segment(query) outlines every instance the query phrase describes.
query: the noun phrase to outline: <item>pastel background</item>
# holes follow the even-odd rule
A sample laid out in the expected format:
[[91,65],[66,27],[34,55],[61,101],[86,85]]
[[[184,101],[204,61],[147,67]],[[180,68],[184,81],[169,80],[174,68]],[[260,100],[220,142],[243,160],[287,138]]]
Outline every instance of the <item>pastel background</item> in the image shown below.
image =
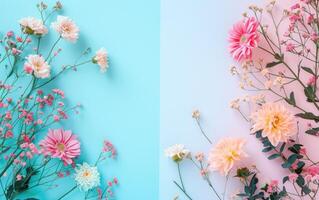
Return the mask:
[[[238,80],[230,75],[230,65],[234,64],[227,51],[227,41],[228,31],[234,23],[241,19],[242,14],[250,4],[257,4],[262,5],[267,1],[257,0],[242,0],[238,1],[228,0],[221,1],[203,0],[161,0],[161,87],[160,116],[161,122],[160,155],[160,199],[173,199],[175,195],[180,194],[180,199],[186,199],[171,181],[179,179],[175,164],[169,159],[164,156],[164,149],[173,144],[179,143],[184,145],[193,152],[202,151],[207,154],[211,146],[200,133],[195,122],[190,115],[194,109],[199,109],[202,114],[202,126],[214,143],[224,136],[241,136],[248,140],[247,150],[251,159],[257,163],[257,167],[263,172],[264,180],[274,179],[283,173],[276,162],[269,162],[263,153],[255,149],[261,149],[261,145],[254,138],[249,135],[249,127],[237,112],[233,111],[229,106],[229,102],[233,99],[244,95],[238,87]],[[207,185],[200,176],[198,171],[188,162],[184,162],[181,167],[184,178],[185,186],[194,199],[206,200],[217,199]],[[222,193],[225,179],[218,174],[213,174],[212,182],[220,193]],[[229,188],[227,199],[238,187],[238,183],[232,183]]]
[[[108,50],[110,57],[110,70],[105,74],[100,73],[97,66],[90,65],[80,69],[76,73],[70,72],[59,79],[56,84],[49,86],[54,87],[60,86],[64,91],[70,103],[75,104],[79,102],[84,106],[79,115],[71,118],[68,122],[62,125],[67,129],[71,129],[80,136],[84,154],[81,158],[91,163],[95,161],[102,146],[103,139],[110,139],[118,149],[118,159],[114,161],[109,161],[99,168],[104,178],[118,177],[120,184],[115,192],[117,199],[153,200],[158,198],[158,165],[159,115],[159,13],[160,5],[158,0],[118,0],[114,1],[96,0],[85,1],[71,0],[61,1],[64,6],[63,15],[71,16],[80,28],[80,40],[74,45],[63,42],[59,44],[63,49],[61,57],[72,63],[84,48],[91,47],[93,51],[102,46]],[[1,0],[1,31],[12,30],[18,30],[17,22],[21,17],[37,15],[37,10],[35,6],[38,1],[34,0],[23,1],[19,0]],[[37,197],[41,199],[54,200],[72,187],[72,181],[68,180],[55,194],[51,191],[41,192],[36,191],[22,197]],[[78,190],[65,199],[83,199],[81,194]],[[52,42],[58,36],[53,34],[48,40]],[[56,1],[46,1],[51,5]]]

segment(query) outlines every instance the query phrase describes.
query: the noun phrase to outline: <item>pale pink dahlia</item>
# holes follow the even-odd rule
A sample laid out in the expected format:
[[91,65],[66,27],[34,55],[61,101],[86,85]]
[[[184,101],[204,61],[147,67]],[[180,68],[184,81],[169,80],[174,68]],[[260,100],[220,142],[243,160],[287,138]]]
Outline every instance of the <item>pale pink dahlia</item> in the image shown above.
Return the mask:
[[69,129],[68,131],[61,129],[55,129],[53,130],[49,130],[48,134],[44,140],[40,141],[40,145],[42,149],[42,153],[46,155],[49,155],[54,158],[59,158],[66,164],[72,164],[74,158],[80,155],[80,143],[72,133]]
[[27,60],[24,65],[24,69],[26,73],[32,74],[32,73],[38,78],[48,78],[50,75],[50,67],[49,65],[42,56],[38,55],[30,55],[26,58]]
[[27,17],[19,20],[19,22],[23,32],[27,34],[44,35],[48,33],[48,31],[45,25],[44,25],[42,20],[34,18],[35,17]]
[[292,136],[296,135],[296,121],[294,116],[284,105],[277,103],[266,103],[258,110],[251,115],[251,117],[253,124],[252,128],[252,132],[262,131],[262,136],[267,137],[273,146],[277,146],[281,142],[287,142]]
[[100,67],[100,71],[102,72],[106,72],[107,68],[109,67],[108,62],[107,52],[104,48],[100,48],[96,53],[96,54],[93,59],[93,63],[95,63],[99,65]]
[[61,36],[62,38],[71,42],[76,42],[79,36],[79,29],[75,23],[69,18],[65,16],[58,16],[57,19],[57,21],[52,23],[52,28],[58,32]]
[[239,62],[244,60],[251,59],[252,57],[252,52],[253,48],[257,47],[258,37],[258,30],[259,24],[254,17],[251,17],[244,20],[237,22],[230,31],[229,34],[229,39],[228,39],[230,43],[229,48],[229,50],[235,60]]
[[244,146],[246,142],[244,139],[238,138],[224,138],[219,141],[216,146],[213,147],[210,152],[208,158],[209,165],[211,170],[215,171],[219,171],[222,175],[227,175],[229,172],[237,162],[241,161],[243,158],[247,157],[247,155],[244,150]]

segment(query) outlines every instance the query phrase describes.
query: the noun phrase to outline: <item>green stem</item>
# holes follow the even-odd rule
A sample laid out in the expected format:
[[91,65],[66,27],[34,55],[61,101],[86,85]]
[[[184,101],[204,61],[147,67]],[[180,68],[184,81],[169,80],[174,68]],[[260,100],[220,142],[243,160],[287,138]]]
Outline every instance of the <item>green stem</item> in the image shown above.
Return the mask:
[[195,119],[200,130],[202,134],[211,145],[212,143],[212,142],[208,137],[201,126],[200,122],[199,122],[198,118],[195,118]]
[[72,192],[74,190],[77,188],[77,185],[76,185],[72,188],[58,199],[56,200],[61,200],[62,199]]
[[184,194],[189,200],[193,200],[192,199],[182,187],[175,181],[172,182],[184,193]]
[[182,177],[180,168],[180,164],[178,162],[177,165],[179,177],[183,190],[185,190],[185,189]]

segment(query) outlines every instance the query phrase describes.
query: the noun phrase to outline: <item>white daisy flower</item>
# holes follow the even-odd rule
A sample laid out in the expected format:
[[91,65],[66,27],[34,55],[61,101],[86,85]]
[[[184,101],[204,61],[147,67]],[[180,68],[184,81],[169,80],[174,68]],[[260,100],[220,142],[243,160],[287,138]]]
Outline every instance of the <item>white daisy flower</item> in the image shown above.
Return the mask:
[[75,180],[82,191],[87,191],[96,187],[100,185],[100,175],[96,166],[91,166],[87,163],[83,163],[82,165],[79,164],[75,170]]
[[182,160],[190,154],[190,151],[184,148],[184,145],[180,144],[176,144],[170,147],[165,150],[165,154],[168,158],[169,157],[173,159],[173,161],[177,162]]

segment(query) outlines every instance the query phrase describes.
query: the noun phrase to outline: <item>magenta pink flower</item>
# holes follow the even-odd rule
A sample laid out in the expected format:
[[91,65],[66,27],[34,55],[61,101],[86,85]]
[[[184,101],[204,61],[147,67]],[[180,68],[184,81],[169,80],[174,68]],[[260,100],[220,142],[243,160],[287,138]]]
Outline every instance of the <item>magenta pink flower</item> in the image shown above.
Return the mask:
[[229,34],[229,40],[230,44],[229,46],[229,50],[235,60],[239,62],[244,60],[251,59],[252,57],[252,51],[256,46],[257,48],[258,36],[258,30],[259,24],[254,17],[251,17],[236,23],[230,31]]
[[66,164],[72,164],[73,162],[73,158],[74,158],[80,155],[80,143],[72,133],[69,129],[68,131],[61,129],[55,129],[53,130],[49,130],[48,134],[46,138],[40,142],[40,146],[42,147],[42,153],[45,155],[49,155],[54,158],[59,158]]

